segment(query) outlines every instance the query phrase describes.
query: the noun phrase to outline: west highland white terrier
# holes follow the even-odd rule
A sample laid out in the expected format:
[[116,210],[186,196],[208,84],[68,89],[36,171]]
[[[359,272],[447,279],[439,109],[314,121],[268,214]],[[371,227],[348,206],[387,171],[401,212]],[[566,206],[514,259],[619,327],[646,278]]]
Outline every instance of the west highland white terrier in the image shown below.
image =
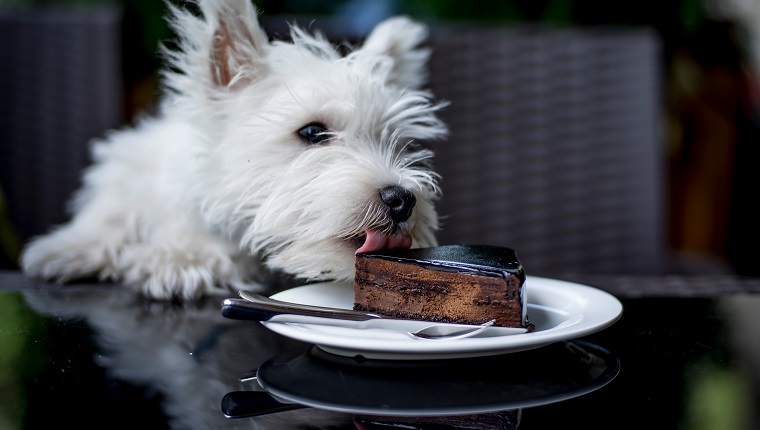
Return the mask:
[[145,119],[135,128],[113,132],[93,145],[94,164],[84,173],[83,186],[72,201],[73,220],[32,241],[25,249],[20,262],[27,275],[62,281],[92,277],[134,285],[152,298],[190,298],[263,282],[271,272],[305,280],[347,280],[353,278],[355,253],[387,248],[435,245],[438,221],[434,203],[439,194],[438,177],[430,167],[432,152],[419,143],[443,137],[447,129],[436,115],[441,107],[424,88],[429,51],[421,46],[427,35],[426,27],[405,17],[390,18],[373,29],[363,45],[344,56],[320,34],[311,35],[294,26],[291,30],[292,42],[270,41],[257,20],[257,12],[249,0],[208,0],[197,3],[201,15],[170,5],[170,22],[178,36],[177,50],[164,50],[169,64],[163,74],[166,93],[156,117]]

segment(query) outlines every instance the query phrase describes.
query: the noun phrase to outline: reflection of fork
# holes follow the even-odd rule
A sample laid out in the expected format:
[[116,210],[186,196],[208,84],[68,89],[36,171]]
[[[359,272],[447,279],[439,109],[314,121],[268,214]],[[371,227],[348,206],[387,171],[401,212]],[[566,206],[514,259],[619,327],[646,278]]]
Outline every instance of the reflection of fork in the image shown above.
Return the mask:
[[223,414],[228,418],[241,418],[258,416],[287,411],[304,408],[308,406],[294,403],[287,403],[280,401],[276,398],[268,393],[263,391],[235,391],[226,394],[222,400],[221,406]]

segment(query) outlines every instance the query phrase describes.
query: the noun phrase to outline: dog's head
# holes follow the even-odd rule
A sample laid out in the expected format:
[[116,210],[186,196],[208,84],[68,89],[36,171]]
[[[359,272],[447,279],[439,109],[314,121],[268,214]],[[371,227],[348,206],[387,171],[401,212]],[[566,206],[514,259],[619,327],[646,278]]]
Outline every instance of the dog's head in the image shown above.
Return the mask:
[[295,26],[291,30],[292,42],[271,42],[260,26],[250,0],[200,2],[201,18],[181,10],[173,10],[173,25],[179,36],[179,50],[169,53],[172,70],[166,73],[167,86],[174,91],[173,108],[198,127],[196,198],[208,223],[238,241],[242,250],[263,257],[269,266],[306,279],[351,279],[355,253],[385,248],[436,245],[437,217],[433,204],[439,193],[436,174],[430,168],[431,153],[419,143],[444,136],[447,130],[435,114],[442,105],[433,103],[430,94],[423,89],[429,52],[419,46],[426,36],[426,28],[404,17],[390,19],[375,27],[362,46],[344,56],[321,36],[311,36]]

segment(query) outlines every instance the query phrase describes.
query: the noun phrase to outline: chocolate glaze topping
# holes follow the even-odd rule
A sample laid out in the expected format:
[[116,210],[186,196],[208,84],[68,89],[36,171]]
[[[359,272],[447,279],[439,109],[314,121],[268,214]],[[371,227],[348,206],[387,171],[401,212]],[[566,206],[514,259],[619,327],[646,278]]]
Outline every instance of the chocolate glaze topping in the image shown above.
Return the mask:
[[504,276],[505,272],[513,274],[524,281],[525,277],[523,268],[514,250],[509,248],[485,245],[448,245],[444,246],[425,248],[384,250],[360,255],[367,258],[377,258],[418,264],[429,269],[464,272],[473,272],[486,276]]

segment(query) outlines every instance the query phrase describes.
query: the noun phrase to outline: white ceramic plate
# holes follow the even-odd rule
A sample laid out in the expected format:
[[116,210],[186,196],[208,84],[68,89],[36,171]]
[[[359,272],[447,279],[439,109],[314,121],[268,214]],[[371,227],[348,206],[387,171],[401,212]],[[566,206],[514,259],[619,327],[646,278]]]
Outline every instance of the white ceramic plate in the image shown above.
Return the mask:
[[[478,337],[447,341],[432,341],[412,338],[402,333],[379,329],[356,329],[305,324],[262,322],[268,329],[285,336],[301,341],[314,344],[330,353],[346,356],[362,356],[366,358],[402,360],[460,358],[492,355],[533,349],[556,342],[578,338],[606,328],[615,322],[622,313],[622,305],[614,296],[595,288],[570,282],[538,277],[527,277],[526,284],[529,321],[537,327],[532,333],[504,336]],[[351,284],[341,283],[319,283],[294,288],[275,294],[271,298],[289,302],[347,309],[353,308],[353,288]]]

